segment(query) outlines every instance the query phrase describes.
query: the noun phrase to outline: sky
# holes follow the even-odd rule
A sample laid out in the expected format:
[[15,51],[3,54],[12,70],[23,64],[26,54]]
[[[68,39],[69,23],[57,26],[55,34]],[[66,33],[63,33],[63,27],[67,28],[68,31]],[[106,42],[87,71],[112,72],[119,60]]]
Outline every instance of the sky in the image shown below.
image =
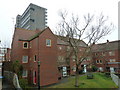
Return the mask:
[[10,47],[10,44],[12,41],[13,34],[14,30],[14,26],[16,21],[16,17],[18,14],[22,15],[22,14],[31,2],[32,3],[42,7],[47,8],[48,16],[48,23],[47,25],[52,29],[50,30],[54,31],[56,30],[56,26],[60,19],[58,13],[61,9],[65,9],[69,12],[71,12],[82,16],[87,14],[88,13],[94,14],[98,14],[102,12],[105,16],[108,16],[110,21],[114,24],[116,28],[112,32],[112,33],[105,38],[99,41],[102,42],[106,42],[107,38],[110,41],[118,40],[118,1],[120,0],[1,0],[0,3],[0,39],[2,44]]

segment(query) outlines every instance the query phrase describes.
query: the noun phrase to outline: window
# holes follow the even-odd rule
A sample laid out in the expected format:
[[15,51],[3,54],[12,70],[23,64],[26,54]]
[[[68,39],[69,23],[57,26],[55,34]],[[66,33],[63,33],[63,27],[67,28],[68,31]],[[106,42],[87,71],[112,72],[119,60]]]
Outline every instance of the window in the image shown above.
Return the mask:
[[51,40],[50,39],[46,39],[46,46],[51,46]]
[[115,52],[114,51],[110,51],[109,54],[109,56],[114,56],[115,54]]
[[82,49],[79,49],[79,51],[82,51]]
[[72,56],[73,61],[75,61],[75,56]]
[[73,72],[76,72],[76,67],[74,65],[72,68]]
[[102,52],[102,56],[105,56],[105,52]]
[[95,57],[96,56],[99,54],[95,53]]
[[89,57],[87,57],[87,61],[90,61],[92,59]]
[[63,62],[64,61],[64,57],[62,56],[58,56],[58,60],[59,62]]
[[35,54],[34,58],[34,62],[36,62],[37,56]]
[[23,70],[22,77],[27,77],[27,72],[28,74],[27,70]]
[[110,59],[110,62],[115,62],[117,60],[113,59]]
[[23,42],[23,48],[26,49],[28,48],[28,42]]
[[62,50],[62,47],[59,47],[59,50]]
[[98,64],[101,64],[102,62],[102,60],[96,60],[97,65]]
[[99,63],[102,63],[102,60],[99,60]]
[[22,59],[23,64],[24,63],[28,63],[28,56],[23,56]]
[[67,46],[67,51],[70,51],[70,46]]
[[99,60],[96,60],[96,63],[99,63]]

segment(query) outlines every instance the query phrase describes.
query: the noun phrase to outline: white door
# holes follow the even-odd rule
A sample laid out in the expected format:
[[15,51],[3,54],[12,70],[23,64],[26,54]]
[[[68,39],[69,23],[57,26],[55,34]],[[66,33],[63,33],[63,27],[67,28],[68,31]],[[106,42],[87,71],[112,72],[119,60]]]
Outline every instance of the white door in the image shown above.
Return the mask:
[[113,67],[110,67],[110,72],[115,72]]

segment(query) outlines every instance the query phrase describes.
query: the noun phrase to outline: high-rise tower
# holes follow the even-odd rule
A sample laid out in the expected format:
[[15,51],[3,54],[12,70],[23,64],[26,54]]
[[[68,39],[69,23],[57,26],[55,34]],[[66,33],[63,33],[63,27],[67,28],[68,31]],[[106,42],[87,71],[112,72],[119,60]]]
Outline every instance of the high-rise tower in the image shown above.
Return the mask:
[[30,4],[27,8],[22,15],[17,15],[16,19],[16,23],[15,27],[20,28],[29,29],[27,30],[32,30],[41,29],[41,30],[45,28],[46,26],[47,28],[47,9],[36,5],[31,3]]

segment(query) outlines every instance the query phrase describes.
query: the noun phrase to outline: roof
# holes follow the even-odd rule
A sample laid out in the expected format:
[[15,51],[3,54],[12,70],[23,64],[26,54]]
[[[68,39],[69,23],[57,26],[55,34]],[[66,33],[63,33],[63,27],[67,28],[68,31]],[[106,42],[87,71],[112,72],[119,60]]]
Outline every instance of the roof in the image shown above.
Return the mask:
[[[18,39],[21,41],[30,41],[36,38],[41,34],[47,29],[50,29],[49,28],[48,26],[46,29],[42,30],[28,30],[26,31],[32,31],[32,33],[30,32],[32,34],[30,35],[29,33],[29,36],[27,35],[29,37],[25,38],[24,35],[20,35],[24,37]],[[25,31],[24,34],[27,34]]]
[[109,50],[113,51],[111,50],[116,50],[120,49],[120,40],[116,40],[116,41],[107,42],[105,43],[95,44],[93,47],[93,52],[104,51],[109,51],[107,50],[111,51]]
[[[60,36],[56,35],[57,39],[57,44],[62,45],[68,45],[67,38],[67,37]],[[87,44],[82,40],[80,40],[77,44],[79,45],[77,46],[86,47],[87,47]],[[73,39],[77,41],[79,39]]]
[[[20,42],[21,41],[30,41],[36,38],[46,30],[51,28],[47,27],[46,29],[42,30],[28,30],[20,28],[17,28],[16,31],[17,31],[16,34]],[[68,45],[67,38],[62,36],[55,35],[56,38],[57,36],[57,44],[62,45]],[[84,41],[80,40],[82,41],[78,42],[78,45],[82,47],[87,47],[87,45]],[[76,40],[78,39],[73,39]]]

